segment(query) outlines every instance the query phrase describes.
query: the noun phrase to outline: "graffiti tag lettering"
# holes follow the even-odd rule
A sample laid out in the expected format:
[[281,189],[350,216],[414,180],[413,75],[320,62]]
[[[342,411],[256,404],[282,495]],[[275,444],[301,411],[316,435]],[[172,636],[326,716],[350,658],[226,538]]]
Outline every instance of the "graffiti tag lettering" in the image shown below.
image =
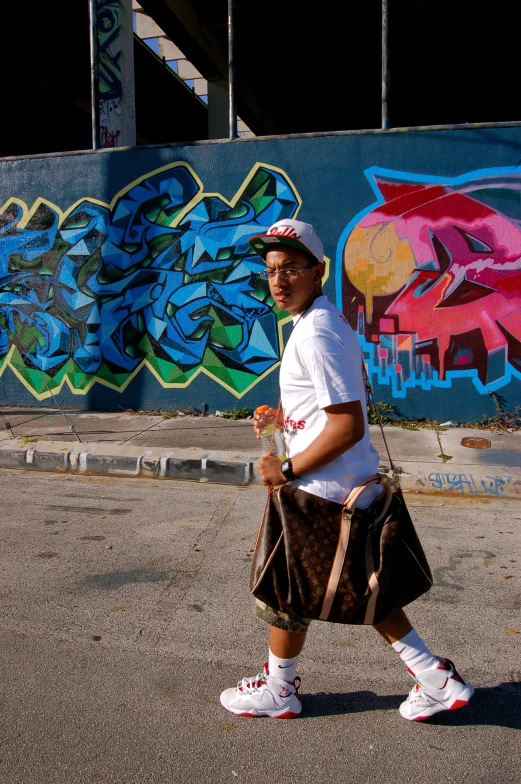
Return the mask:
[[114,148],[118,146],[118,140],[121,134],[121,130],[114,131],[114,132],[105,126],[101,126],[100,131],[100,146],[104,148]]
[[433,490],[438,491],[450,492],[473,495],[484,494],[498,496],[503,496],[509,479],[492,476],[486,476],[477,482],[471,473],[460,473],[442,472],[434,471],[426,475],[422,473],[424,480],[429,483]]
[[216,194],[206,195],[195,173],[186,164],[172,164],[142,177],[118,194],[109,206],[86,198],[63,213],[55,206],[41,199],[29,210],[20,200],[12,199],[0,209],[0,374],[8,364],[27,388],[41,400],[58,391],[65,382],[81,395],[97,381],[120,391],[145,364],[164,387],[185,386],[202,370],[239,398],[278,363],[280,350],[280,326],[286,317],[274,305],[267,283],[257,274],[265,264],[249,247],[247,239],[266,230],[277,220],[295,216],[301,200],[286,174],[275,168],[256,164],[231,202]]

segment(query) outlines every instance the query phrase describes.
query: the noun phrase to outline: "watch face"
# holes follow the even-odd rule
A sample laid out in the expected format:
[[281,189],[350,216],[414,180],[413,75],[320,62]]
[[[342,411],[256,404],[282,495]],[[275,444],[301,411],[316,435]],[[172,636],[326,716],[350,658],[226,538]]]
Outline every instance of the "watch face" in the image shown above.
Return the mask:
[[281,467],[281,471],[282,473],[286,478],[290,480],[294,478],[294,476],[290,460],[287,460],[282,463]]

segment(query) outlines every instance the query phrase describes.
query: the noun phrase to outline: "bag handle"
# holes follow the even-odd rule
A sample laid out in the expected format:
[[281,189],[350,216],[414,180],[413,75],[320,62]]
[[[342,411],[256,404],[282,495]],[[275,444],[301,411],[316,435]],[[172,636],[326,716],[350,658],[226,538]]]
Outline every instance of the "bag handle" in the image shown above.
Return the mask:
[[350,516],[354,512],[356,505],[361,494],[369,487],[379,483],[382,487],[382,494],[385,494],[385,502],[379,516],[375,519],[374,523],[379,523],[385,517],[392,499],[392,489],[387,479],[387,477],[381,474],[376,474],[367,478],[351,491],[347,499],[344,504],[343,512],[347,512]]
[[[369,487],[376,484],[382,484],[382,494],[385,494],[385,500],[381,512],[371,525],[379,524],[386,515],[392,499],[392,489],[386,477],[380,474],[376,474],[366,478],[362,483],[351,491],[342,511],[338,543],[329,578],[319,619],[324,620],[328,619],[338,587],[349,543],[352,515],[355,509],[359,496]],[[371,624],[373,620],[378,592],[378,583],[374,568],[374,563],[372,559],[372,551],[366,548],[366,567],[370,597],[364,623]],[[370,541],[369,528],[367,540]]]

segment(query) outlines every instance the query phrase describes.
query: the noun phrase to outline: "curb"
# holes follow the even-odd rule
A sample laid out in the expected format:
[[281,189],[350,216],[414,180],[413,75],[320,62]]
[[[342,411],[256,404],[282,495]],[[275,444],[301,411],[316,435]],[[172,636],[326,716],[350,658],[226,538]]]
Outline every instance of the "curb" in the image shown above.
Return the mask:
[[239,461],[225,460],[207,455],[195,458],[179,456],[174,452],[158,448],[150,449],[135,446],[121,447],[116,450],[105,442],[74,444],[67,442],[53,442],[43,441],[27,444],[21,439],[14,440],[0,444],[0,468],[8,468],[89,475],[116,476],[120,477],[187,480],[199,482],[210,482],[241,486],[248,485],[254,479],[253,460]]
[[[70,442],[48,441],[27,442],[23,439],[10,439],[0,443],[0,468],[9,468],[75,474],[192,481],[201,483],[208,482],[239,486],[262,484],[256,469],[256,456],[223,452],[213,456],[195,448],[187,449],[188,455],[180,450],[115,445],[108,442],[75,444]],[[395,467],[395,476],[404,491],[443,496],[508,498],[521,500],[521,466],[508,466],[472,464],[448,467],[441,463],[424,461],[404,462]],[[377,470],[392,477],[392,471],[384,461]]]
[[[432,462],[402,462],[400,466],[395,466],[395,476],[403,490],[431,495],[437,495],[463,497],[477,497],[482,496],[498,498],[508,498],[521,500],[521,466],[482,465],[474,464],[447,467],[443,464]],[[393,476],[389,466],[379,466],[379,472]]]

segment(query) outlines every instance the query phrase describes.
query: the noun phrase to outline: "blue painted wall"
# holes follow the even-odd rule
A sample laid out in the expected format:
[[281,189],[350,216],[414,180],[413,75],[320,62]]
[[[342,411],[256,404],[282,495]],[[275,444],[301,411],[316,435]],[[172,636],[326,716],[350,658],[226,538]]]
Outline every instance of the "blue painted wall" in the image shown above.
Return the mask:
[[10,404],[53,405],[51,390],[64,406],[91,409],[202,407],[225,410],[277,400],[277,358],[290,328],[285,314],[278,312],[258,276],[259,259],[250,253],[246,240],[280,217],[297,216],[315,225],[330,261],[325,292],[342,308],[358,335],[379,399],[395,403],[405,415],[468,421],[495,410],[490,392],[498,392],[510,408],[521,400],[521,127],[392,132],[306,138],[242,141],[114,151],[0,161],[0,401]]

